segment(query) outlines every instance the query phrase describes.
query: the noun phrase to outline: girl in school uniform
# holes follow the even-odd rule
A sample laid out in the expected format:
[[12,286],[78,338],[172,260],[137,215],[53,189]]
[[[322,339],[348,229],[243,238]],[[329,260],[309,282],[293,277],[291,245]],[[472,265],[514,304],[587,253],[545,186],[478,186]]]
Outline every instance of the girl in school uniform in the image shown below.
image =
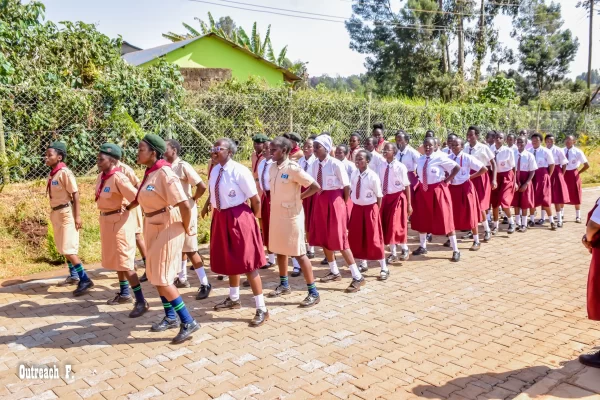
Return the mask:
[[127,177],[122,173],[117,165],[122,155],[121,147],[111,143],[101,145],[97,159],[97,165],[101,173],[97,176],[96,185],[95,200],[100,213],[99,217],[102,260],[102,267],[117,272],[120,289],[114,299],[106,301],[110,305],[115,305],[134,302],[130,292],[130,285],[135,297],[135,303],[129,317],[134,318],[141,316],[150,308],[145,299],[139,279],[135,271],[135,259],[136,247],[135,243],[136,215],[125,207],[135,200],[137,190]]
[[518,149],[516,143],[517,136],[513,133],[510,133],[506,135],[506,146],[514,152],[515,154],[518,153]]
[[516,219],[517,231],[524,233],[527,229],[527,211],[534,207],[534,190],[532,181],[537,167],[534,155],[526,150],[527,136],[521,136],[516,140],[518,150],[518,154],[516,158],[515,191],[512,203],[514,210]]
[[309,236],[309,242],[314,245],[322,247],[330,269],[329,273],[320,280],[325,283],[342,280],[334,255],[334,251],[340,251],[344,259],[349,266],[353,279],[346,291],[351,292],[356,292],[366,283],[356,264],[348,242],[347,229],[348,219],[346,203],[350,195],[350,182],[342,163],[329,155],[332,148],[331,137],[323,133],[313,141],[314,152],[317,159],[313,164],[311,174],[322,189],[315,197],[313,205],[313,213]]
[[377,123],[373,124],[372,136],[374,139],[375,149],[380,155],[382,151],[384,146],[387,142],[385,141],[384,132],[384,127],[383,123]]
[[[533,228],[534,224],[544,225],[545,213],[549,214],[551,230],[556,230],[556,225],[554,221],[554,217],[551,210],[551,181],[550,177],[554,171],[555,165],[555,161],[551,151],[541,146],[542,140],[542,136],[538,133],[534,133],[531,138],[533,147],[529,150],[534,156],[538,168],[533,179],[534,193],[534,206],[530,210],[530,219],[528,226]],[[542,207],[542,215],[539,221],[535,222],[535,208]]]
[[381,164],[385,162],[383,157],[380,152],[377,151],[376,139],[373,137],[369,137],[365,139],[364,145],[365,149],[371,153],[371,160],[369,163],[369,167],[374,171],[378,171]]
[[[587,305],[588,319],[596,321],[600,321],[600,231],[600,199],[598,199],[595,205],[588,214],[586,232],[582,239],[582,243],[592,255],[590,265],[587,287]],[[579,360],[584,365],[596,368],[600,368],[600,351],[582,355],[580,355]]]
[[[314,138],[308,138],[303,145],[303,157],[298,162],[303,171],[309,173],[312,171],[312,165],[316,158],[313,153],[313,142]],[[308,196],[303,198],[304,222],[305,229],[304,231],[308,240],[308,233],[310,229],[310,224],[312,216],[312,211],[314,196]],[[313,259],[315,256],[315,247],[308,242],[308,246],[306,255],[309,259]],[[294,270],[292,273],[292,277],[298,277],[301,273],[301,269],[294,264]],[[302,193],[307,188],[301,188]]]
[[562,209],[566,203],[570,203],[569,191],[564,178],[567,169],[568,161],[562,149],[555,145],[555,136],[549,133],[545,138],[546,148],[551,151],[555,161],[555,167],[551,177],[551,186],[552,190],[551,195],[551,201],[555,208],[558,221],[557,222],[557,227],[562,228],[563,224],[563,216]]
[[304,240],[304,215],[302,201],[318,192],[320,188],[313,178],[297,164],[288,159],[288,155],[292,148],[292,142],[282,136],[273,140],[270,145],[270,151],[273,162],[270,168],[271,208],[270,241],[269,246],[271,251],[277,253],[277,259],[279,268],[280,284],[273,292],[269,293],[268,297],[277,297],[292,293],[288,280],[288,256],[298,260],[298,265],[304,275],[309,295],[300,303],[300,307],[312,307],[320,302],[320,297],[315,284],[311,263],[306,254],[306,248]]
[[[494,159],[494,154],[488,145],[479,142],[480,132],[479,128],[474,126],[470,126],[467,131],[467,143],[464,147],[463,151],[467,154],[471,155],[478,159],[488,170],[488,174],[483,174],[473,179],[472,182],[477,192],[481,210],[483,214],[484,242],[488,242],[491,238],[491,231],[486,214],[491,205],[491,191],[497,187],[496,174],[496,163]],[[464,238],[472,238],[472,234],[467,234]],[[477,171],[471,171],[472,174]],[[490,169],[492,173],[490,176]]]
[[147,166],[135,200],[126,208],[130,209],[140,204],[144,213],[144,236],[147,246],[146,272],[149,282],[158,290],[166,315],[160,322],[152,325],[151,331],[158,332],[177,327],[177,316],[181,322],[179,332],[171,342],[176,345],[188,339],[201,327],[189,313],[174,282],[181,267],[181,250],[184,244],[186,234],[190,234],[191,206],[178,178],[169,165],[163,158],[167,148],[165,141],[157,135],[147,133],[138,146],[137,163]]
[[[576,214],[575,223],[581,223],[581,206],[582,192],[580,175],[589,168],[589,163],[584,153],[580,149],[575,147],[576,140],[574,135],[567,135],[565,142],[566,146],[564,150],[566,158],[568,162],[564,177],[569,193],[569,200],[568,204],[575,206]],[[580,169],[577,169],[582,165],[584,166]]]
[[[229,296],[213,308],[217,310],[236,309],[242,308],[239,293],[240,275],[245,274],[251,286],[256,306],[256,313],[249,325],[255,327],[262,325],[269,317],[262,292],[262,284],[258,269],[266,264],[263,243],[255,217],[261,206],[256,188],[252,181],[252,176],[248,168],[232,159],[237,150],[237,145],[230,139],[224,138],[216,141],[211,151],[211,157],[215,165],[210,174],[210,198],[213,215],[211,226],[210,258],[212,272],[229,276]],[[250,200],[251,208],[245,203]]]
[[[349,149],[347,145],[341,144],[336,147],[335,152],[335,158],[343,163],[349,179],[350,180],[357,168],[354,162],[352,162],[347,159],[347,155],[349,154]],[[347,202],[347,207],[348,215],[349,219],[352,213],[353,203],[350,195],[350,197]]]
[[[427,130],[424,137],[425,139],[429,138],[433,138],[435,137],[435,133],[431,130]],[[422,155],[424,154],[424,147],[422,143],[418,148],[417,150],[421,156]]]
[[[383,155],[386,161],[381,164],[378,171],[379,179],[382,185],[382,194],[383,198],[380,207],[384,244],[390,247],[391,254],[386,260],[388,264],[395,262],[399,260],[405,261],[409,258],[407,242],[408,234],[408,218],[412,213],[412,201],[410,183],[406,166],[396,158],[397,148],[394,144],[389,143],[384,146]],[[401,246],[401,253],[399,258],[397,254],[397,246]]]
[[[51,209],[50,218],[54,234],[54,239],[57,251],[67,259],[70,275],[64,283],[69,284],[77,284],[77,288],[73,292],[73,296],[77,297],[87,293],[94,285],[93,281],[88,277],[81,261],[78,256],[79,242],[79,230],[83,227],[80,215],[80,202],[78,189],[74,174],[65,165],[67,150],[66,144],[56,140],[45,151],[45,164],[51,168],[46,189]],[[72,278],[77,273],[77,279]]]
[[[170,163],[173,171],[178,177],[191,206],[190,234],[185,236],[181,269],[175,281],[175,285],[179,288],[189,288],[190,286],[187,277],[187,259],[190,260],[201,284],[196,296],[197,301],[208,297],[212,288],[206,275],[202,258],[198,253],[198,242],[197,235],[198,213],[197,201],[206,192],[206,186],[199,175],[190,164],[180,158],[181,150],[181,144],[177,141],[172,139],[167,141],[167,150],[164,156],[166,160]],[[196,188],[192,194],[192,187]]]
[[[130,212],[135,215],[136,229],[135,239],[136,241],[136,245],[140,253],[142,260],[142,264],[145,269],[146,252],[146,248],[143,236],[143,215],[140,207],[136,207]],[[120,160],[117,163],[117,167],[121,173],[125,175],[137,190],[141,181],[140,181],[132,167],[131,167]],[[148,280],[145,272],[140,278],[140,282],[144,282]]]
[[349,148],[350,146],[349,152],[347,156],[347,159],[353,163],[355,162],[355,157],[358,152],[359,151],[363,149],[360,145],[361,139],[361,137],[359,133],[355,132],[350,135],[349,144]]
[[456,262],[460,261],[460,256],[454,231],[453,212],[450,193],[448,185],[460,170],[459,165],[448,157],[433,156],[435,149],[435,142],[433,138],[428,138],[423,142],[425,154],[420,157],[417,166],[417,174],[419,178],[419,186],[416,191],[416,197],[415,202],[419,204],[411,219],[412,229],[419,231],[420,247],[412,253],[416,256],[426,254],[427,233],[448,236],[453,250],[451,261]]
[[[456,230],[472,230],[474,242],[469,251],[476,251],[480,249],[480,244],[478,232],[478,225],[482,218],[480,206],[475,188],[472,182],[472,180],[486,173],[487,169],[478,159],[473,156],[464,153],[463,139],[457,137],[452,140],[452,153],[449,158],[459,165],[460,169],[459,173],[452,180],[449,188],[452,202],[453,218]],[[450,240],[445,245],[451,246]],[[470,171],[476,171],[473,175]]]
[[352,254],[359,260],[363,270],[367,270],[367,260],[379,261],[381,267],[379,279],[384,281],[388,279],[389,273],[386,263],[380,210],[382,198],[381,183],[377,173],[368,167],[370,155],[366,150],[361,150],[356,156],[356,168],[351,179],[351,194],[354,205],[348,229],[348,238]]
[[[273,162],[271,158],[270,149],[269,147],[271,142],[270,140],[262,144],[264,145],[263,153],[264,157],[259,164],[258,168],[259,184],[262,192],[261,203],[261,225],[263,244],[269,249],[269,235],[271,202],[270,185],[269,181],[270,177],[269,173],[270,167]],[[275,263],[275,254],[267,250],[268,254],[268,261],[261,269],[271,268]]]
[[411,198],[414,198],[414,189],[418,183],[418,179],[415,173],[417,162],[421,154],[410,145],[410,137],[404,130],[399,130],[396,134],[395,140],[398,150],[396,154],[396,158],[400,163],[404,164],[407,169],[408,178],[410,182],[411,192]]
[[496,173],[497,187],[491,193],[491,204],[493,208],[493,217],[494,225],[492,229],[492,234],[497,234],[499,227],[499,209],[501,206],[508,220],[508,225],[507,233],[512,234],[515,230],[515,223],[510,208],[514,195],[514,186],[515,182],[514,171],[515,166],[514,151],[504,145],[504,133],[497,131],[494,137],[495,142],[491,149],[494,153],[494,159],[497,169]]
[[[266,135],[262,134],[258,134],[252,137],[253,143],[254,151],[251,156],[251,164],[253,177],[258,191],[259,196],[262,196],[262,193],[260,189],[258,173],[258,165],[265,155],[263,153],[264,143],[270,139]],[[258,217],[260,219],[260,212]]]

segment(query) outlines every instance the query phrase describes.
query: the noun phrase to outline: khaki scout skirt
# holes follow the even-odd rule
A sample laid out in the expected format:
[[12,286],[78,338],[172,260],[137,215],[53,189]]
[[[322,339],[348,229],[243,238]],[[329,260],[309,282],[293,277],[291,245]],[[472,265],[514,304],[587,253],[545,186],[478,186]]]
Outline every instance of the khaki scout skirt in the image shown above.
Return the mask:
[[181,268],[181,263],[182,251],[185,239],[185,233],[180,212],[178,208],[173,208],[160,214],[150,217],[144,217],[144,237],[147,249],[146,268],[147,277],[150,283],[155,286],[168,286],[172,284]]
[[72,210],[70,206],[68,207],[51,211],[50,218],[54,232],[54,238],[56,247],[58,252],[63,255],[77,255],[79,248],[79,233],[76,229]]
[[106,216],[99,216],[102,254],[102,267],[111,270],[119,272],[128,271],[133,271],[134,267],[136,248],[135,233],[136,235],[136,213],[125,210],[123,213],[114,214]]

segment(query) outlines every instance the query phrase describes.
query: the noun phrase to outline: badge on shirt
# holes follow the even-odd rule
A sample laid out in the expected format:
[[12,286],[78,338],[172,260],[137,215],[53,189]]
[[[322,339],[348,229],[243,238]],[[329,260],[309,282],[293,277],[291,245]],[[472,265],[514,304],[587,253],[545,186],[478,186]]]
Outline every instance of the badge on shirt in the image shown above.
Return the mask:
[[52,186],[57,186],[59,184],[58,181],[52,181]]
[[287,174],[283,174],[280,176],[284,179],[288,179],[289,177],[289,175]]
[[236,193],[235,190],[231,190],[228,195],[228,197],[232,197],[230,198],[236,197]]
[[399,181],[395,181],[394,185],[395,183],[395,186],[400,186],[401,184],[401,182]]
[[500,163],[503,168],[506,164],[506,163],[507,162],[503,161]]
[[373,192],[369,191],[368,193],[367,191],[366,198],[372,198],[373,196]]
[[576,161],[575,159],[571,161],[572,164],[576,164],[577,163],[577,159]]
[[105,187],[103,190],[103,192],[107,193],[110,192],[110,187]]
[[155,189],[156,188],[152,185],[148,185],[146,188],[147,191],[154,191]]
[[326,186],[330,188],[336,186],[338,186],[338,181],[337,177],[327,177],[326,180]]

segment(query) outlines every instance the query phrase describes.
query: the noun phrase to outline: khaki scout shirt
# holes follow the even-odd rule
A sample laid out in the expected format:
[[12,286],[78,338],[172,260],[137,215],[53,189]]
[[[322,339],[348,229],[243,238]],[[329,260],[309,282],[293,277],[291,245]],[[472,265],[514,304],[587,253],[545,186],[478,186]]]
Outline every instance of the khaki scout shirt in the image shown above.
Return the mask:
[[140,180],[136,175],[132,167],[119,161],[117,164],[117,168],[120,168],[122,173],[127,177],[133,186],[137,188],[139,186]]
[[50,201],[50,206],[53,208],[68,203],[72,201],[72,195],[78,191],[77,184],[74,175],[70,169],[66,168],[62,168],[59,172],[56,173],[52,179],[50,186],[50,192],[51,196]]
[[179,179],[170,167],[163,167],[150,173],[140,190],[138,201],[143,210],[146,214],[154,212],[166,207],[173,206],[188,199],[182,187]]
[[183,189],[189,199],[192,197],[192,187],[194,187],[202,181],[201,177],[199,175],[193,168],[190,164],[184,161],[178,158],[170,165],[172,169],[179,178]]
[[[120,172],[117,172],[106,181],[96,203],[98,208],[102,212],[108,212],[118,210],[132,202],[135,199],[137,191],[126,175]],[[99,174],[96,181],[96,191],[101,183],[101,178],[102,174]]]

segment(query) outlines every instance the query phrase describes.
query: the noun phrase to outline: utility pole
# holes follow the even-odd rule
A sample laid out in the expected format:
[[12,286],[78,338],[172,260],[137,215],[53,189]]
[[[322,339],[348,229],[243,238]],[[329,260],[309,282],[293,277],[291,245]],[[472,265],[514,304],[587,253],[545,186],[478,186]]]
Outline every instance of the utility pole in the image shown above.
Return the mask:
[[457,0],[459,25],[458,23],[458,70],[460,75],[464,80],[464,29],[463,18],[464,20],[463,11],[463,0]]
[[[591,94],[591,76],[592,58],[593,36],[593,22],[594,6],[595,0],[590,0],[590,10],[589,33],[589,44],[588,65],[587,82],[588,96],[592,95]],[[591,99],[590,97],[587,104],[591,107]]]

